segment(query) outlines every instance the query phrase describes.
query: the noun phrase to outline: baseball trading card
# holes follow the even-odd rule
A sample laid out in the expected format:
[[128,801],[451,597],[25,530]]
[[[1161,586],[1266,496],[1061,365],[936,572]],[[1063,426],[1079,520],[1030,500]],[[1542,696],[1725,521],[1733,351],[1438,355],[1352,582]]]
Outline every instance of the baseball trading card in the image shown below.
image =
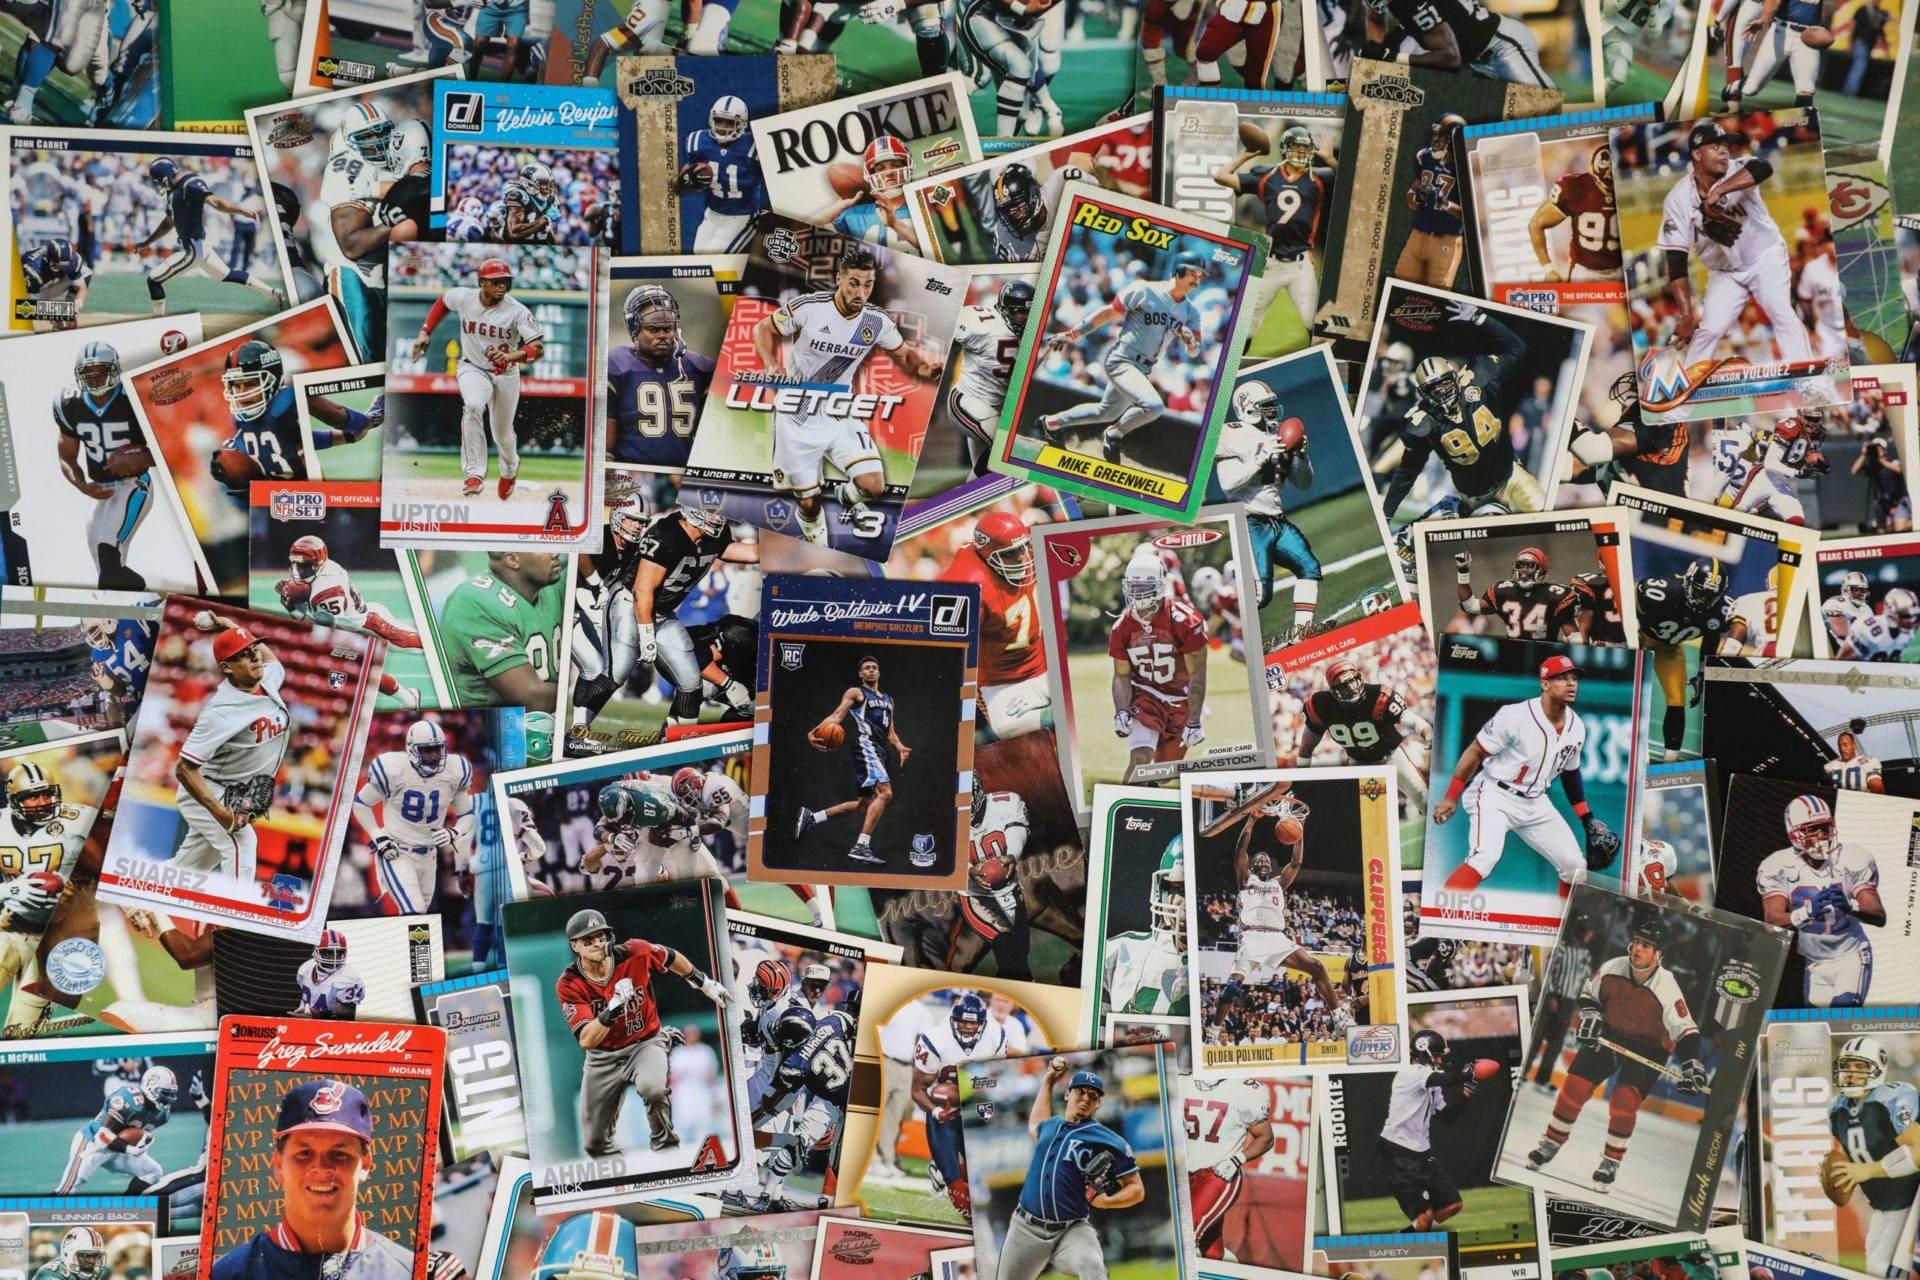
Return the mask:
[[1797,659],[1757,660],[1726,657],[1707,664],[1704,673],[1703,718],[1708,732],[1700,739],[1701,753],[1714,760],[1724,776],[1744,774],[1920,799],[1920,765],[1909,742],[1909,727],[1920,714],[1920,683],[1903,665]]
[[1625,853],[1624,883],[1638,896],[1656,893],[1672,894],[1705,904],[1714,903],[1724,795],[1714,760],[1693,760],[1645,766],[1641,788],[1639,837]]
[[263,0],[236,13],[225,7],[153,5],[158,49],[159,127],[195,133],[245,134],[245,111],[262,102],[278,102],[293,94],[307,0]]
[[[1730,1238],[1723,1238],[1723,1231],[1659,1234],[1657,1228],[1652,1235],[1640,1230],[1629,1236],[1600,1237],[1605,1243],[1582,1242],[1584,1246],[1553,1249],[1552,1264],[1556,1280],[1568,1280],[1605,1274],[1639,1280],[1668,1275],[1676,1280],[1738,1280],[1747,1273],[1741,1262],[1736,1230]],[[1646,1228],[1648,1224],[1635,1222],[1637,1228]]]
[[447,1036],[447,1061],[440,1146],[457,1162],[488,1151],[498,1159],[523,1152],[526,1140],[518,1061],[514,1045],[509,972],[505,968],[480,971],[413,988],[415,1021],[444,1030]]
[[1631,564],[1624,512],[1596,511],[1425,521],[1411,526],[1419,576],[1421,604],[1432,632],[1623,647],[1637,634],[1627,571]]
[[[357,634],[177,596],[167,598],[148,689],[165,712],[140,717],[129,751],[129,774],[99,877],[102,900],[312,943],[322,931],[347,824],[348,797],[341,783],[358,775],[361,752],[371,717],[385,642]],[[298,739],[300,759],[285,758]]]
[[1342,95],[1271,91],[1169,88],[1156,100],[1154,196],[1172,208],[1234,225],[1267,239],[1267,262],[1250,299],[1249,357],[1283,356],[1306,346],[1319,292],[1318,264],[1326,242],[1326,212],[1338,172],[1345,103]]
[[1443,793],[1429,805],[1422,868],[1421,934],[1473,940],[1546,942],[1558,934],[1568,887],[1590,880],[1613,888],[1623,884],[1620,853],[1637,826],[1635,785],[1641,740],[1643,656],[1640,651],[1451,634],[1438,655],[1432,786]]
[[635,1280],[809,1280],[818,1229],[830,1217],[816,1210],[759,1217],[749,1222],[701,1220],[682,1210],[653,1203],[626,1203],[606,1209],[551,1216],[538,1213],[529,1195],[531,1180],[523,1162],[511,1161],[503,1173],[488,1221],[486,1244],[475,1275],[485,1277],[569,1275],[578,1260],[619,1267]]
[[1920,622],[1920,541],[1910,533],[1827,543],[1816,550],[1814,560],[1815,581],[1810,590],[1810,603],[1815,615],[1808,623],[1812,648],[1818,657],[1881,663],[1903,663]]
[[438,916],[391,916],[349,920],[335,918],[330,908],[328,927],[314,944],[221,929],[214,935],[213,958],[217,1010],[223,1016],[296,1017],[343,1022],[413,1022],[411,991],[414,984],[439,981],[446,977],[440,923]]
[[[516,7],[488,2],[422,7],[409,14],[406,8],[344,0],[306,0],[293,95],[302,96],[402,77],[422,69],[452,68],[463,78],[528,81],[541,79],[546,71],[545,31],[527,26],[528,9],[519,5],[520,34],[508,34],[508,14]],[[483,34],[501,40],[485,39],[476,24],[485,22],[491,29]]]
[[[753,1150],[734,974],[723,919],[723,884],[701,879],[507,904],[502,913],[514,993],[514,1021],[536,1204],[544,1214],[672,1193],[743,1188],[753,1173]],[[719,1086],[674,1099],[669,1092],[670,1055],[689,1047]]]
[[1459,1236],[1462,1277],[1540,1277],[1546,1275],[1544,1206],[1537,1190],[1499,1183],[1492,1177],[1500,1140],[1498,1119],[1519,1087],[1519,1070],[1527,1042],[1528,996],[1524,987],[1505,987],[1458,995],[1414,996],[1408,1010],[1409,1062],[1395,1071],[1364,1069],[1327,1076],[1322,1084],[1320,1148],[1330,1230],[1346,1234],[1431,1230],[1445,1224]]
[[44,13],[23,12],[12,16],[18,28],[19,48],[15,63],[5,74],[4,102],[8,123],[27,127],[36,123],[143,130],[153,129],[159,122],[161,108],[155,6],[130,3],[124,6],[53,6]]
[[1312,1069],[1404,1061],[1405,958],[1398,928],[1399,815],[1395,786],[1385,768],[1352,767],[1225,774],[1181,779],[1186,848],[1190,853],[1194,909],[1187,913],[1194,1040],[1199,1044],[1197,1070]]
[[441,79],[434,84],[433,146],[429,209],[431,238],[496,243],[615,247],[619,243],[617,193],[618,104],[611,90],[553,85],[501,85],[488,89],[471,80]]
[[[1730,1152],[1729,1129],[1744,1104],[1769,995],[1776,988],[1788,948],[1787,932],[1670,897],[1644,902],[1589,882],[1570,886],[1561,945],[1572,941],[1586,970],[1571,1016],[1573,1047],[1548,1064],[1549,1088],[1515,1087],[1495,1170],[1496,1180],[1586,1201],[1603,1196],[1603,1204],[1656,1225],[1699,1231],[1712,1216],[1719,1182]],[[1590,1103],[1604,1085],[1605,1107]],[[1556,1252],[1556,1273],[1566,1265]]]
[[[15,214],[0,231],[0,250],[19,267],[8,272],[6,330],[9,334],[40,333],[178,313],[173,329],[186,332],[185,319],[196,312],[209,337],[285,308],[282,277],[271,247],[258,239],[265,182],[245,141],[207,136],[83,129],[32,129],[0,128],[0,167]],[[37,41],[20,55],[27,61],[49,46]],[[163,339],[161,351],[177,349]]]
[[611,259],[607,313],[623,316],[610,341],[607,373],[609,429],[607,459],[609,468],[675,472],[685,466],[695,428],[701,417],[726,324],[723,273],[708,260],[686,257]]
[[0,669],[0,694],[7,702],[0,714],[10,746],[59,741],[78,733],[122,728],[133,723],[144,697],[162,599],[149,593],[32,588],[16,590],[0,603],[0,638],[9,646],[12,671]]
[[1402,934],[1407,956],[1407,984],[1410,992],[1474,991],[1490,987],[1518,985],[1533,987],[1545,969],[1543,949],[1512,942],[1480,942],[1419,935],[1421,883],[1417,875],[1403,874],[1400,879],[1402,908]]
[[837,1217],[821,1217],[812,1263],[814,1280],[847,1280],[851,1277],[865,1277],[869,1280],[920,1280],[933,1274],[934,1260],[937,1254],[953,1251],[964,1252],[970,1259],[975,1251],[970,1243],[955,1251],[955,1244],[968,1238],[954,1233],[896,1224]]
[[249,606],[260,612],[379,637],[389,646],[380,681],[380,710],[414,710],[433,703],[433,689],[418,628],[399,572],[398,553],[379,546],[380,485],[376,482],[254,481],[249,487],[249,527],[245,535],[249,561],[246,592]]
[[607,339],[604,264],[597,250],[551,244],[396,244],[388,264],[395,276],[387,317],[395,332],[415,333],[404,355],[389,362],[382,482],[381,545],[391,548],[504,549],[536,543],[560,551],[598,549],[605,460],[606,383],[601,373]]
[[438,1028],[392,1025],[341,1029],[337,1023],[304,1019],[228,1017],[220,1024],[205,1191],[199,1280],[232,1280],[337,1265],[346,1274],[393,1280],[426,1280],[446,1040]]
[[1039,263],[1066,183],[1078,181],[1119,190],[1117,174],[1129,171],[1136,153],[1151,153],[1155,134],[1152,116],[1140,113],[1070,137],[1049,140],[932,176],[919,177],[904,188],[905,202],[918,252],[941,262],[962,264]]
[[67,1198],[42,1195],[0,1198],[0,1267],[35,1280],[64,1280],[68,1277],[90,1277],[94,1280],[134,1280],[152,1274],[152,1251],[165,1202],[157,1196],[125,1194]]
[[[192,569],[206,593],[244,599],[247,593],[250,484],[258,480],[307,480],[302,423],[288,376],[295,371],[343,367],[351,358],[333,306],[319,299],[206,343],[190,346],[128,371],[124,379],[144,455],[130,459],[149,463],[154,497],[162,512],[191,534]],[[321,450],[350,439],[348,410],[334,405],[335,425],[312,435]]]
[[1091,822],[1092,854],[1088,862],[1086,955],[1081,967],[1086,1016],[1084,1039],[1095,1043],[1109,1016],[1134,1015],[1189,1021],[1191,1012],[1187,952],[1185,847],[1180,799],[1172,790],[1104,785],[1095,787]]
[[[1458,1233],[1434,1231],[1340,1236],[1317,1234],[1312,1238],[1308,1274],[1326,1276],[1358,1274],[1380,1280],[1439,1280],[1460,1275]],[[1237,1269],[1224,1272],[1223,1280],[1245,1280],[1258,1274]],[[1214,1280],[1206,1270],[1201,1271],[1201,1280]]]
[[1216,443],[1251,322],[1251,284],[1261,271],[1264,251],[1250,232],[1076,182],[1064,189],[1034,286],[1036,295],[989,462],[993,470],[1190,524],[1204,501]]
[[[1818,317],[1825,322],[1834,319],[1830,303],[1837,298],[1843,301],[1841,320],[1852,351],[1854,366],[1893,364],[1907,344],[1911,324],[1900,284],[1897,235],[1890,183],[1885,165],[1864,147],[1836,151],[1827,171],[1829,208],[1809,217],[1803,209],[1801,226],[1794,232],[1795,249],[1815,270],[1810,274],[1803,268],[1799,292],[1803,299],[1819,308]],[[1829,274],[1813,258],[1828,257],[1834,270]],[[1838,275],[1839,293],[1834,292],[1834,275]],[[1876,7],[1862,2],[1862,10]]]
[[[620,154],[631,159],[619,166],[620,250],[625,254],[738,253],[750,247],[755,219],[770,210],[761,164],[750,127],[752,121],[831,101],[837,92],[833,57],[786,54],[765,56],[734,55],[721,62],[697,56],[635,56],[618,58],[612,86],[618,94]],[[673,174],[672,199],[661,201],[653,190],[643,193],[641,175]],[[597,41],[589,54],[587,83],[595,83],[610,46]]]
[[1720,49],[1705,61],[1706,94],[1719,111],[1737,116],[1756,112],[1816,109],[1822,145],[1828,149],[1854,148],[1877,149],[1895,124],[1888,106],[1896,70],[1896,54],[1903,54],[1914,35],[1913,6],[1884,0],[1850,4],[1843,0],[1782,0],[1769,10],[1762,0],[1743,0],[1717,7],[1716,19],[1723,34]]
[[[385,386],[384,363],[333,370],[296,373],[289,377],[302,427],[302,454],[308,459],[310,478],[340,481],[379,481],[384,444]],[[322,460],[316,442],[341,426],[341,410],[345,410],[345,433],[358,436],[350,443],[337,439]],[[367,420],[362,428],[359,418]]]
[[1305,1265],[1314,1212],[1310,1182],[1315,1163],[1314,1083],[1309,1077],[1193,1077],[1179,1079],[1181,1113],[1185,1130],[1185,1167],[1196,1247],[1201,1263],[1230,1259],[1244,1266],[1269,1271],[1301,1271]]

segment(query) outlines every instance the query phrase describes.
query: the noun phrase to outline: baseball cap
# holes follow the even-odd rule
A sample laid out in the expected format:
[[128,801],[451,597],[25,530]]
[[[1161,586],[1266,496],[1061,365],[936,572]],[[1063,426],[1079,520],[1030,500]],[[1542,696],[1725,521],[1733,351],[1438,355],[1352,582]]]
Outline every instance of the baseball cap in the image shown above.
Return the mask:
[[1539,669],[1539,678],[1544,680],[1570,674],[1584,674],[1584,669],[1576,664],[1571,657],[1564,655],[1554,655],[1543,662]]
[[802,981],[818,981],[827,982],[831,981],[831,971],[823,963],[814,963],[807,966],[802,977]]
[[287,1093],[281,1103],[273,1135],[277,1138],[296,1132],[318,1130],[356,1135],[370,1143],[372,1139],[370,1110],[366,1097],[357,1087],[336,1079],[320,1078],[303,1082]]
[[220,632],[215,638],[213,644],[216,661],[224,663],[257,642],[250,630],[244,627],[235,626]]
[[1083,1070],[1077,1072],[1071,1077],[1068,1087],[1069,1089],[1082,1087],[1091,1088],[1103,1094],[1105,1090],[1104,1085],[1100,1077],[1093,1072]]
[[1688,146],[1690,151],[1718,143],[1730,145],[1744,143],[1744,138],[1739,135],[1723,132],[1716,121],[1706,120],[1695,125],[1688,135]]

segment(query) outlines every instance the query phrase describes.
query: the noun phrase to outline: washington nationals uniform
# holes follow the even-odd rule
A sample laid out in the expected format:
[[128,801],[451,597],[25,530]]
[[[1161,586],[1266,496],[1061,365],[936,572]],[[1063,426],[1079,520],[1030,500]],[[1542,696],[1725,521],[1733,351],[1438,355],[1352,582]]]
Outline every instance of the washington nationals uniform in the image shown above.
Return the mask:
[[488,464],[484,414],[500,457],[502,480],[511,480],[518,474],[519,462],[515,421],[522,383],[520,363],[512,363],[495,370],[495,354],[545,341],[545,332],[524,304],[509,294],[493,307],[485,307],[479,288],[463,287],[447,290],[439,301],[459,318],[461,354],[457,377],[462,401],[461,448],[463,474],[469,478],[484,477]]
[[1833,258],[1823,251],[1815,253],[1802,267],[1796,293],[1811,314],[1814,322],[1813,339],[1814,355],[1826,359],[1848,356],[1849,350],[1844,304],[1845,290]]
[[[449,826],[470,845],[473,807],[473,768],[464,756],[449,752],[437,772],[423,773],[405,750],[380,753],[368,769],[367,780],[355,798],[354,815],[371,840],[385,833],[395,842],[389,855],[376,858],[376,876],[383,895],[392,897],[403,915],[427,910],[434,899],[440,868],[435,832]],[[381,821],[373,819],[373,806],[381,805]]]
[[1468,864],[1484,879],[1501,860],[1510,830],[1551,863],[1565,883],[1584,880],[1587,868],[1583,845],[1549,799],[1548,790],[1561,772],[1578,768],[1586,737],[1584,721],[1572,707],[1566,707],[1563,726],[1556,730],[1537,698],[1502,706],[1479,731],[1475,740],[1488,755],[1465,791],[1462,802],[1471,819]]
[[1055,430],[1093,424],[1110,424],[1121,435],[1163,413],[1165,402],[1148,375],[1161,358],[1169,341],[1181,328],[1200,333],[1201,313],[1190,297],[1176,301],[1169,282],[1137,280],[1124,285],[1111,304],[1119,313],[1119,335],[1104,354],[1101,365],[1107,384],[1100,401],[1076,405],[1045,419]]
[[639,939],[628,939],[609,948],[613,966],[604,984],[588,978],[576,959],[556,981],[556,994],[569,1031],[575,1034],[603,1009],[623,982],[635,993],[617,1015],[605,1040],[585,1052],[579,1119],[585,1154],[596,1159],[617,1153],[614,1137],[625,1090],[631,1086],[647,1107],[649,1125],[657,1143],[662,1135],[673,1136],[672,1116],[668,1090],[669,1054],[651,988],[652,976],[666,972],[668,949]]
[[366,1002],[366,983],[350,965],[322,973],[319,959],[309,959],[296,971],[296,981],[301,994],[301,1015],[323,1019],[342,1017],[343,1006],[356,1006]]
[[[149,1182],[163,1175],[163,1166],[146,1152],[152,1143],[153,1132],[171,1120],[171,1108],[149,1097],[137,1086],[122,1086],[109,1095],[98,1113],[71,1137],[67,1166],[56,1190],[63,1195],[77,1192],[101,1169]],[[108,1143],[117,1139],[120,1131],[129,1127],[143,1129],[146,1135],[135,1145],[123,1151],[112,1150]]]
[[[1865,1003],[1872,977],[1872,949],[1862,922],[1852,914],[1822,909],[1794,927],[1797,950],[1805,962],[1804,993],[1808,1005],[1819,1008]],[[1859,846],[1838,843],[1826,864],[1815,868],[1793,846],[1778,850],[1763,860],[1755,875],[1761,898],[1783,897],[1790,909],[1811,905],[1822,890],[1837,886],[1853,902],[1862,889],[1878,889],[1879,871],[1873,855]]]
[[[1743,219],[1742,231],[1730,247],[1701,233],[1702,197],[1690,168],[1664,199],[1657,247],[1664,251],[1694,254],[1709,271],[1704,301],[1685,358],[1688,364],[1712,357],[1749,299],[1756,301],[1769,320],[1783,362],[1803,362],[1810,356],[1809,337],[1793,305],[1788,247],[1764,202],[1759,183],[1720,198],[1720,205]],[[1739,157],[1729,163],[1728,177],[1749,165],[1751,157]]]
[[[207,700],[180,751],[181,757],[198,766],[205,780],[216,790],[262,776],[276,778],[287,748],[291,714],[280,692],[288,673],[279,661],[267,663],[256,691],[247,694],[225,679]],[[225,872],[251,884],[255,877],[257,835],[251,822],[230,833],[184,787],[176,788],[176,806],[188,829],[174,854],[174,863],[197,870]]]
[[1233,961],[1233,969],[1256,982],[1269,975],[1277,977],[1284,973],[1284,961],[1301,947],[1286,934],[1285,892],[1280,875],[1263,878],[1250,871],[1246,883],[1238,892],[1238,915],[1240,926],[1240,942]]
[[[788,344],[786,373],[792,381],[851,388],[862,364],[873,349],[898,350],[906,340],[888,312],[870,303],[850,317],[840,312],[832,289],[796,296],[772,315],[773,328]],[[803,497],[819,491],[824,483],[824,462],[833,462],[850,481],[861,475],[884,470],[878,448],[863,422],[822,412],[773,412],[775,487]]]
[[1054,1115],[1040,1123],[1025,1180],[1005,1238],[999,1264],[999,1280],[1035,1280],[1048,1269],[1083,1280],[1105,1280],[1107,1267],[1099,1235],[1092,1227],[1083,1165],[1101,1150],[1113,1154],[1112,1177],[1122,1178],[1140,1169],[1129,1144],[1102,1123],[1092,1120],[1074,1123]]
[[1202,1257],[1221,1259],[1225,1253],[1224,1230],[1227,1214],[1242,1192],[1245,1178],[1237,1169],[1231,1179],[1217,1174],[1213,1168],[1243,1150],[1249,1129],[1271,1119],[1266,1085],[1254,1080],[1199,1080],[1188,1078],[1182,1107],[1187,1135],[1187,1162],[1196,1242]]
[[1161,600],[1150,621],[1143,623],[1131,606],[1114,622],[1109,636],[1108,656],[1132,663],[1130,712],[1134,715],[1127,739],[1129,748],[1151,747],[1158,759],[1178,759],[1181,748],[1182,731],[1195,715],[1187,696],[1189,677],[1183,664],[1168,662],[1169,655],[1187,655],[1207,645],[1204,619],[1191,605],[1176,597]]

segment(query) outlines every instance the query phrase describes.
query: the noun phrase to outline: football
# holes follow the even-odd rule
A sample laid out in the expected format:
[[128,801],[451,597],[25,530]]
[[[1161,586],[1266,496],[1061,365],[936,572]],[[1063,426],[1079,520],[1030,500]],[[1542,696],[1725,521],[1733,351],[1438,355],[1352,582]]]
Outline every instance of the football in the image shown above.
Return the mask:
[[1304,439],[1305,429],[1303,421],[1296,417],[1290,417],[1280,422],[1276,430],[1276,438],[1282,449],[1291,451],[1298,448]]
[[118,1135],[119,1139],[128,1144],[135,1144],[147,1137],[147,1131],[137,1126],[129,1126],[119,1130]]
[[243,450],[232,448],[223,448],[216,451],[212,457],[211,468],[216,478],[229,487],[236,487],[263,477],[254,459]]
[[154,460],[152,454],[144,445],[128,443],[118,447],[108,454],[105,469],[113,476],[123,478],[141,475],[152,468]]
[[813,736],[814,744],[822,750],[834,750],[843,745],[845,738],[844,728],[838,724],[831,724],[817,730]]
[[1822,49],[1831,46],[1834,40],[1834,35],[1829,28],[1818,26],[1810,26],[1801,30],[1800,34],[1801,42],[1807,47],[1813,49]]
[[1472,1074],[1475,1080],[1485,1082],[1501,1072],[1501,1066],[1496,1060],[1482,1058],[1475,1061],[1471,1067]]
[[1241,145],[1245,150],[1264,153],[1270,149],[1271,141],[1265,130],[1255,123],[1242,120],[1238,126],[1238,137]]
[[982,887],[991,890],[1003,887],[1012,878],[1013,866],[1004,858],[990,857],[978,862],[973,869],[974,878]]
[[289,577],[277,583],[277,593],[283,607],[291,610],[310,599],[312,589],[311,584]]
[[1819,1166],[1819,1180],[1822,1191],[1830,1201],[1837,1205],[1845,1205],[1851,1198],[1851,1188],[1844,1190],[1840,1188],[1835,1177],[1835,1166],[1845,1162],[1845,1156],[1837,1146],[1829,1150]]
[[868,188],[863,168],[859,163],[851,161],[838,161],[828,165],[827,178],[836,195],[844,200],[867,194]]
[[56,873],[47,871],[27,872],[27,877],[32,884],[43,893],[51,897],[58,897],[65,888],[65,878]]

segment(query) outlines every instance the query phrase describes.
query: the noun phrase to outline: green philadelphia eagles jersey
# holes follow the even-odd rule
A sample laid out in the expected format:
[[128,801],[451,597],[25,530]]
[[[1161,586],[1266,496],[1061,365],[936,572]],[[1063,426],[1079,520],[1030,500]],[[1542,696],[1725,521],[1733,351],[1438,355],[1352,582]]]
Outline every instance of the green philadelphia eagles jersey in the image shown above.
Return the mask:
[[440,619],[456,705],[464,707],[504,706],[505,699],[490,683],[491,679],[518,666],[529,665],[541,680],[557,680],[560,629],[563,619],[566,578],[544,587],[532,603],[493,576],[481,573],[456,588],[449,594]]
[[1145,932],[1120,933],[1108,942],[1103,958],[1103,989],[1110,1012],[1184,1017],[1190,1014],[1187,971],[1184,955],[1171,936]]

